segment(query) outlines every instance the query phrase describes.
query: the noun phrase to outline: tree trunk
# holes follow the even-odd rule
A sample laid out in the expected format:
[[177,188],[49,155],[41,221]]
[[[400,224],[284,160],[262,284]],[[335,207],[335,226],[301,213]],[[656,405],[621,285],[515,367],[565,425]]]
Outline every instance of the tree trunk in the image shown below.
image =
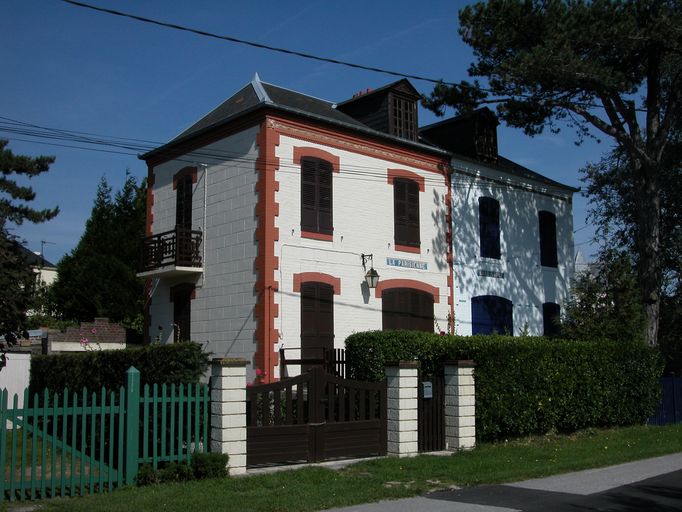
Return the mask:
[[646,318],[646,341],[649,346],[656,346],[658,342],[658,333],[660,309],[661,264],[660,259],[660,192],[658,180],[658,168],[640,163],[636,163],[634,176],[639,176],[640,192],[637,196],[637,205],[638,227],[636,237],[639,257],[638,268],[638,278],[641,295]]

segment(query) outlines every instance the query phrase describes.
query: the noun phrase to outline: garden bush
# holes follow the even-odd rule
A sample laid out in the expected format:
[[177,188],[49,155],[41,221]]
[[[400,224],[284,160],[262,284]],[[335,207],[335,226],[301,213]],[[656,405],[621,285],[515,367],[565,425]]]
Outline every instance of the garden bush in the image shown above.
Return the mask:
[[94,391],[104,387],[111,390],[117,389],[125,384],[125,373],[131,365],[140,371],[142,385],[156,383],[197,383],[208,367],[209,355],[204,352],[199,344],[187,342],[167,345],[150,345],[142,347],[108,351],[89,351],[61,354],[34,356],[31,361],[30,384],[31,393],[37,392],[42,393],[45,388],[51,393],[60,392],[66,387],[78,392],[84,387]]
[[353,379],[376,381],[383,379],[385,363],[400,360],[420,360],[422,376],[429,377],[447,360],[471,359],[475,361],[477,437],[483,441],[556,431],[567,432],[589,427],[641,424],[651,415],[659,400],[659,380],[663,367],[660,352],[638,342],[556,340],[539,337],[479,336],[444,336],[412,331],[372,331],[351,335],[346,341],[347,374]]
[[192,454],[191,463],[183,462],[168,462],[164,464],[158,469],[155,470],[151,465],[147,464],[141,466],[136,477],[136,485],[143,486],[153,485],[159,483],[180,482],[189,481],[195,479],[199,480],[210,478],[223,478],[228,476],[228,471],[227,466],[229,459],[229,455],[220,453],[202,453],[196,452]]

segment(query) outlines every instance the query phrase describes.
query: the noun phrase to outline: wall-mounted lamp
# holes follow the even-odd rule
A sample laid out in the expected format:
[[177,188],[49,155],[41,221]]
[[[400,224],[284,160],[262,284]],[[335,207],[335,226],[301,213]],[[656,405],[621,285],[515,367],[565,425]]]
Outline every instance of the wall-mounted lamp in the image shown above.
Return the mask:
[[376,270],[373,267],[373,254],[361,254],[362,264],[364,269],[366,270],[366,263],[368,259],[371,263],[370,264],[370,270],[366,272],[365,280],[369,288],[372,289],[376,288],[380,277]]

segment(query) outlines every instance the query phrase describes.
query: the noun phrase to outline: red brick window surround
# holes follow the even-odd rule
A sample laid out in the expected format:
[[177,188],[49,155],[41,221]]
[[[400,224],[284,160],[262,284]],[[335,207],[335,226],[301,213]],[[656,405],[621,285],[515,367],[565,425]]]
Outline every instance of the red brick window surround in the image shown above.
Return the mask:
[[329,274],[317,272],[305,272],[301,273],[297,273],[293,274],[293,293],[300,293],[302,283],[309,282],[320,282],[328,285],[332,287],[334,295],[340,295],[341,291],[341,282],[340,278],[335,277]]
[[387,182],[394,186],[394,240],[395,250],[420,254],[420,236],[419,193],[425,190],[424,177],[413,172],[401,169],[388,169]]
[[395,288],[411,288],[432,294],[434,303],[439,303],[440,297],[440,292],[438,287],[420,281],[409,279],[384,279],[379,281],[375,290],[375,298],[382,298],[382,291]]
[[301,166],[301,237],[327,241],[333,241],[333,174],[339,172],[340,158],[320,148],[306,147],[294,147],[293,163]]

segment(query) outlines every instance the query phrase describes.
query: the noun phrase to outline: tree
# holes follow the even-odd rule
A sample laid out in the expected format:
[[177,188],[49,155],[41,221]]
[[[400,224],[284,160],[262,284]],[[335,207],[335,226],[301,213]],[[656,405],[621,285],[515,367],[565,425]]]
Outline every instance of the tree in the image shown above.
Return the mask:
[[[31,178],[49,170],[49,166],[54,162],[54,157],[43,156],[33,157],[17,155],[7,148],[8,140],[0,140],[0,308],[0,335],[10,344],[16,335],[26,330],[26,311],[31,308],[33,301],[33,288],[36,278],[24,256],[17,238],[9,233],[8,223],[20,225],[25,221],[36,223],[47,221],[58,215],[58,208],[38,210],[30,207],[27,203],[34,200],[36,194],[31,187],[18,184],[14,176]],[[1,343],[0,349],[4,350],[5,345]]]
[[497,104],[497,114],[510,126],[522,128],[529,135],[540,134],[546,126],[555,131],[562,121],[577,129],[578,142],[587,136],[605,135],[612,139],[627,158],[631,178],[639,192],[635,198],[635,248],[637,256],[637,280],[647,321],[646,339],[649,344],[657,343],[662,279],[660,247],[661,187],[661,165],[669,156],[672,123],[680,114],[682,70],[682,12],[680,0],[564,1],[492,0],[466,7],[460,11],[460,36],[473,48],[476,61],[469,68],[470,76],[486,78],[487,86],[463,81],[455,86],[437,85],[429,97],[423,99],[424,105],[440,114],[447,105],[464,112],[484,103]]
[[644,311],[639,300],[639,296],[633,264],[628,255],[612,250],[603,252],[596,263],[588,269],[577,274],[572,285],[571,298],[566,305],[561,324],[561,336],[570,339],[609,339],[623,341],[644,339],[645,323]]
[[133,322],[142,312],[143,284],[136,276],[137,266],[141,252],[144,232],[146,207],[146,186],[144,182],[139,186],[134,178],[127,173],[123,188],[112,197],[112,191],[105,178],[100,181],[90,217],[86,223],[85,231],[76,248],[58,263],[58,277],[51,290],[53,304],[61,319],[84,321],[97,317],[108,317],[115,321]]

